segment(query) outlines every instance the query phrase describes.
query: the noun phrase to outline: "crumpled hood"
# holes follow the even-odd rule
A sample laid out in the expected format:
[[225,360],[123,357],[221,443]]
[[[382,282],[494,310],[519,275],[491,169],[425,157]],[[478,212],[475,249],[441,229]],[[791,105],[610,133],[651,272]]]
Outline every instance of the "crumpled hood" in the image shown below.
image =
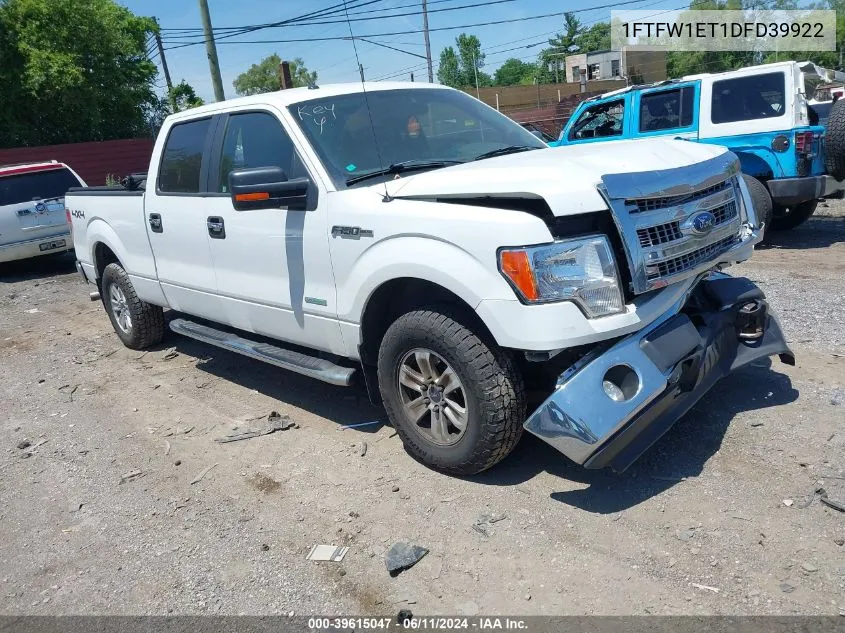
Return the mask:
[[606,204],[596,188],[605,174],[641,173],[646,180],[650,171],[688,166],[708,160],[726,152],[725,148],[680,140],[655,138],[587,143],[518,153],[421,173],[388,181],[386,187],[391,196],[402,198],[475,195],[486,196],[524,194],[533,194],[544,198],[556,216],[571,215],[606,209]]

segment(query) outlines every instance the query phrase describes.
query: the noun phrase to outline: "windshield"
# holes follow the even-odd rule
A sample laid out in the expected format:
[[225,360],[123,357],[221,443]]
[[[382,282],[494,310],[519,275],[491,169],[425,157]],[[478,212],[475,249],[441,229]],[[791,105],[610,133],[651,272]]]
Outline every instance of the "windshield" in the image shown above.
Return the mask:
[[[422,88],[374,91],[358,93],[316,99],[291,105],[289,110],[316,151],[336,185],[345,189],[348,179],[353,184],[358,182],[357,176],[409,162],[419,162],[425,169],[474,160],[490,152],[506,148],[543,148],[545,144],[517,123],[489,108],[471,96],[459,91]],[[385,174],[384,178],[394,178],[397,174]]]

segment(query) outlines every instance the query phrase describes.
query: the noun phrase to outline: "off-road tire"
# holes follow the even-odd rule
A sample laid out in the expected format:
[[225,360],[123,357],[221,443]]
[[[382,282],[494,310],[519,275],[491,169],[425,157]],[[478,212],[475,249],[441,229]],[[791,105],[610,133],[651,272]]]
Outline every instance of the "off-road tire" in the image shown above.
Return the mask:
[[824,141],[825,163],[826,172],[838,180],[845,180],[845,99],[839,99],[831,107],[827,121]]
[[[124,269],[117,263],[110,263],[104,270],[100,286],[102,300],[116,333],[126,347],[137,350],[145,349],[162,341],[165,333],[164,313],[162,308],[145,302],[139,299],[128,275]],[[118,286],[124,294],[131,319],[131,326],[128,333],[123,331],[118,325],[112,307],[110,299],[110,288],[114,285]]]
[[[388,328],[381,344],[378,359],[378,382],[385,409],[408,453],[421,463],[436,470],[454,475],[471,475],[488,469],[506,457],[516,446],[521,436],[525,417],[525,399],[522,379],[509,352],[496,347],[464,324],[466,320],[448,308],[439,307],[405,313]],[[398,384],[399,367],[404,355],[415,348],[426,348],[440,356],[452,367],[464,387],[468,420],[464,434],[455,445],[441,446],[433,442],[405,415]]]
[[773,204],[771,196],[767,188],[764,183],[756,178],[743,173],[743,178],[751,197],[754,210],[759,222],[763,223],[765,227],[764,234],[764,240],[772,226],[773,216]]
[[772,230],[779,231],[789,230],[797,227],[811,217],[817,208],[818,200],[811,200],[786,208],[775,205],[772,223]]

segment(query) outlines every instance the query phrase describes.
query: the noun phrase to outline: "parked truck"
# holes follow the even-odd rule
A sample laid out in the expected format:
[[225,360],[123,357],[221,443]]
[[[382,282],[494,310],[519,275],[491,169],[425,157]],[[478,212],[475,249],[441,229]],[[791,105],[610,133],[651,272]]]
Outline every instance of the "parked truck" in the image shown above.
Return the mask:
[[521,126],[464,93],[439,86],[397,83],[372,83],[302,88],[215,103],[168,117],[157,139],[146,179],[135,177],[127,187],[78,188],[68,194],[79,273],[96,288],[119,338],[133,350],[158,344],[165,335],[165,309],[174,332],[339,386],[361,383],[381,403],[409,453],[428,466],[453,474],[474,474],[495,465],[515,447],[524,427],[581,465],[624,470],[723,376],[763,356],[778,355],[787,363],[793,359],[762,292],[747,279],[729,277],[720,269],[750,257],[761,231],[735,156],[723,148],[664,139],[551,149]]

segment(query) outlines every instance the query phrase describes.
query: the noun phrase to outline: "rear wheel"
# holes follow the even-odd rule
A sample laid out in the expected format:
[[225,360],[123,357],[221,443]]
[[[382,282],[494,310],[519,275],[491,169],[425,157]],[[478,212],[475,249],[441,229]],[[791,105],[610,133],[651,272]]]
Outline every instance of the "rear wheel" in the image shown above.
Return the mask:
[[457,475],[469,475],[488,469],[509,454],[520,438],[525,414],[524,393],[522,380],[509,353],[490,344],[462,323],[459,316],[434,310],[419,310],[402,315],[388,328],[380,348],[378,362],[379,386],[386,411],[408,452],[421,463],[438,470]]
[[102,276],[101,289],[102,299],[115,331],[125,346],[134,349],[142,349],[158,343],[163,339],[165,331],[163,308],[139,300],[128,275],[118,263],[110,263],[105,269]]
[[811,200],[789,207],[783,207],[779,205],[775,205],[772,223],[773,230],[779,231],[792,229],[800,225],[812,216],[818,204],[818,200]]
[[758,219],[765,227],[765,232],[763,237],[771,228],[773,216],[773,205],[771,197],[767,188],[763,182],[747,174],[743,174],[743,178],[751,197],[755,213]]

